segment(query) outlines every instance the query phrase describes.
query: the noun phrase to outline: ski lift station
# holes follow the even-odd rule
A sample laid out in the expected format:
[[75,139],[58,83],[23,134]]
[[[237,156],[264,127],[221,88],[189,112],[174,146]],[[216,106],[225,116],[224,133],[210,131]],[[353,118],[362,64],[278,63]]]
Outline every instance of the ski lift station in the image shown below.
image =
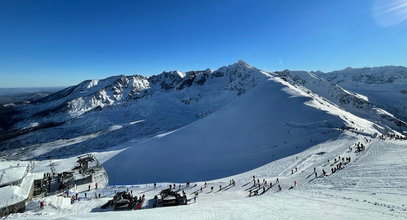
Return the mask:
[[49,163],[51,168],[49,173],[35,171],[35,161],[1,161],[0,166],[0,217],[12,213],[25,212],[26,203],[34,197],[40,198],[52,195],[64,195],[66,191],[79,192],[87,190],[96,184],[100,187],[105,187],[108,183],[108,177],[104,169],[95,157],[91,154],[87,154],[78,157],[76,163],[71,170],[62,170],[58,172],[53,163]]

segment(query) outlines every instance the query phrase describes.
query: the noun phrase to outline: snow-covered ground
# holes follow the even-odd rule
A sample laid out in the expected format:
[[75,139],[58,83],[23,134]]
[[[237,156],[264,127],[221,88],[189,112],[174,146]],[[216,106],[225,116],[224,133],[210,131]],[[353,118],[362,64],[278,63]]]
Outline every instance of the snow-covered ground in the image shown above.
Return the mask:
[[[166,208],[150,208],[148,200],[142,210],[122,211],[107,211],[100,209],[101,205],[110,199],[116,191],[132,190],[134,195],[146,195],[147,200],[150,199],[161,190],[167,187],[170,183],[158,183],[155,190],[153,184],[129,185],[118,185],[96,190],[92,189],[85,198],[84,193],[80,193],[81,200],[70,205],[68,200],[64,202],[54,196],[45,200],[47,205],[43,210],[39,209],[39,200],[35,200],[28,205],[28,211],[6,217],[8,219],[152,219],[280,219],[407,219],[407,168],[406,164],[407,154],[407,143],[403,141],[380,140],[374,139],[370,142],[365,141],[364,136],[347,132],[335,140],[326,142],[312,147],[300,153],[272,162],[260,167],[234,176],[208,181],[208,186],[200,193],[200,188],[204,186],[204,182],[193,182],[189,188],[184,188],[186,183],[176,183],[176,189],[181,184],[188,196],[190,205]],[[326,162],[329,158],[331,164],[339,156],[353,158],[344,168],[331,175],[324,177],[320,175],[321,169],[330,170],[332,166]],[[262,195],[248,197],[248,190],[253,186],[252,179],[254,174],[262,183],[263,179],[273,183],[273,187],[262,194],[262,189],[258,192]],[[366,150],[356,153],[354,147],[349,153],[349,147],[360,141],[366,146]],[[228,186],[230,178],[236,180],[236,186]],[[192,193],[198,190],[199,195],[195,203]],[[276,183],[278,177],[282,191],[278,191]],[[101,193],[102,198],[98,199],[94,198],[95,193]],[[287,189],[293,185],[295,180],[298,184],[292,190]],[[316,179],[313,171],[315,166],[318,176]],[[298,172],[290,173],[296,166]],[[209,189],[214,186],[213,192]],[[223,189],[219,190],[221,184]]]

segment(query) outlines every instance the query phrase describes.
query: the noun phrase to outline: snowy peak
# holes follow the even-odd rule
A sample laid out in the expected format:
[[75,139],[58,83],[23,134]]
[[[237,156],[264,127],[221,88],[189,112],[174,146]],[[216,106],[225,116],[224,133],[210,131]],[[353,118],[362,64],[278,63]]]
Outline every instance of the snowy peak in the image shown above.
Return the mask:
[[219,68],[218,71],[224,71],[226,69],[230,71],[250,71],[259,70],[256,67],[252,66],[244,61],[243,60],[239,60],[239,61],[233,64]]
[[171,71],[167,72],[165,71],[161,73],[161,74],[153,76],[150,77],[149,80],[152,84],[159,85],[162,89],[167,90],[175,88],[177,84],[179,84],[185,76],[186,74],[182,72],[178,71]]
[[251,69],[255,68],[255,67],[242,60],[238,60],[237,62],[228,66],[229,68],[244,69]]

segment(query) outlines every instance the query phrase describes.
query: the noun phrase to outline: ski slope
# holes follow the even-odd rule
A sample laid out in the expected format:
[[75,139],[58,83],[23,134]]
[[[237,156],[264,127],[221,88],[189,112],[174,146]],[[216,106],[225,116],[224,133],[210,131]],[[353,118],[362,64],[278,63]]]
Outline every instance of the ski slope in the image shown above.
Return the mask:
[[346,125],[345,121],[327,112],[311,107],[311,97],[303,95],[275,80],[268,80],[229,105],[206,117],[173,132],[161,135],[130,147],[113,157],[103,164],[109,174],[110,184],[121,184],[142,183],[166,181],[195,181],[209,179],[214,179],[239,173],[258,167],[267,163],[302,151],[313,145],[338,137],[342,131],[338,129]]
[[[139,196],[145,194],[148,200],[172,183],[165,182],[157,184],[157,189],[150,184],[112,186],[104,189],[91,190],[86,198],[80,193],[81,200],[69,205],[52,198],[46,200],[47,204],[43,210],[38,208],[39,199],[31,202],[27,212],[10,215],[8,219],[144,219],[254,219],[258,218],[265,219],[407,219],[407,199],[405,195],[407,187],[407,168],[405,164],[407,156],[407,145],[405,141],[400,141],[368,139],[372,142],[365,142],[365,136],[351,132],[346,132],[337,139],[316,145],[300,153],[272,162],[260,167],[237,175],[209,181],[207,186],[201,193],[199,188],[204,186],[204,182],[192,182],[191,187],[186,188],[184,183],[175,183],[178,190],[178,184],[182,184],[181,190],[185,190],[190,200],[189,205],[176,207],[151,209],[151,204],[147,201],[144,205],[142,210],[132,211],[105,211],[99,208],[104,203],[117,191],[133,190],[133,195]],[[332,175],[316,178],[308,177],[316,166],[318,172],[326,163],[328,159],[332,160],[340,155],[352,157],[352,161],[343,168]],[[263,194],[256,196],[248,197],[248,189],[252,188],[252,175],[261,180],[272,181],[274,186]],[[349,153],[349,147],[358,142],[365,144],[367,150],[357,153],[353,150]],[[192,198],[192,193],[198,190],[200,193],[195,203]],[[97,199],[93,198],[94,193],[101,193],[103,198]],[[227,186],[232,178],[237,182],[235,186]],[[278,177],[282,190],[278,191],[276,183]],[[287,189],[293,185],[293,181],[297,181],[297,186],[291,190]],[[294,167],[298,168],[297,172],[290,174]],[[209,190],[214,185],[214,191]],[[223,189],[219,190],[221,184]]]

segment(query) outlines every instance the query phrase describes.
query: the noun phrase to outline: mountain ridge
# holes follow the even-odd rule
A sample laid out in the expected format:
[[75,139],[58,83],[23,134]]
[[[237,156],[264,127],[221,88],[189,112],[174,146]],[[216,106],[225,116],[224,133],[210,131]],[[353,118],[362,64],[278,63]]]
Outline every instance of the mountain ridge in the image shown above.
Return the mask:
[[[291,87],[300,89],[304,94],[311,94],[312,99],[325,104],[316,107],[322,109],[339,108],[375,123],[378,130],[385,133],[400,132],[405,130],[406,124],[386,111],[377,107],[364,96],[345,89],[324,79],[314,72],[296,71],[265,72],[241,60],[233,64],[214,70],[189,71],[184,73],[179,71],[165,71],[160,74],[148,77],[137,75],[118,75],[99,80],[87,80],[76,85],[65,89],[32,103],[15,107],[17,113],[9,115],[15,122],[11,130],[7,130],[0,133],[0,148],[3,152],[1,156],[11,155],[16,158],[22,156],[26,158],[46,157],[50,155],[61,157],[69,156],[75,153],[83,153],[93,150],[101,150],[116,146],[128,141],[142,141],[163,133],[170,132],[210,115],[237,100],[256,87],[270,79],[282,79],[278,81]],[[339,115],[343,120],[347,120],[344,115]]]

